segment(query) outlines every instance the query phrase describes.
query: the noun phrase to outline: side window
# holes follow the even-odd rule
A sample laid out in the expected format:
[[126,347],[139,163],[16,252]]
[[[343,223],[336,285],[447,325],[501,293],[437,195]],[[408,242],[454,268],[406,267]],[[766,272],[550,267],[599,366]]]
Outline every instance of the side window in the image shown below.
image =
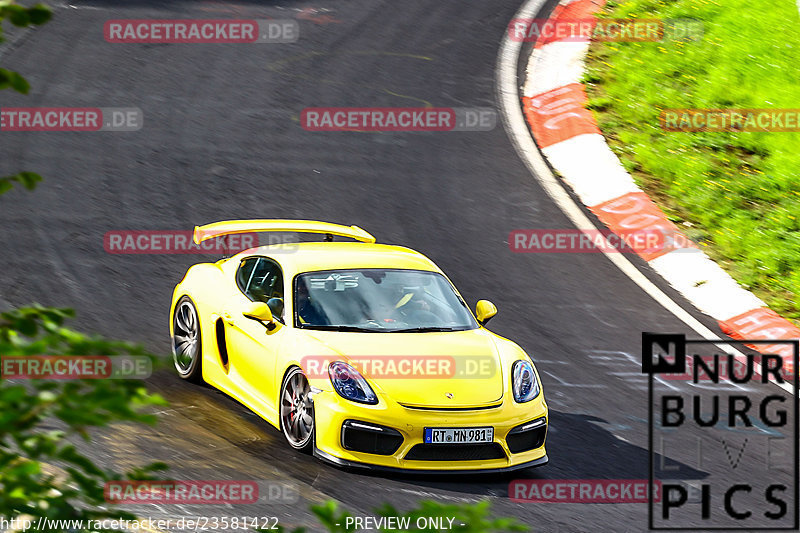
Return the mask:
[[237,284],[241,291],[252,301],[261,301],[267,303],[270,307],[274,316],[282,321],[283,315],[283,279],[282,272],[277,263],[264,257],[251,257],[242,261],[237,272]]

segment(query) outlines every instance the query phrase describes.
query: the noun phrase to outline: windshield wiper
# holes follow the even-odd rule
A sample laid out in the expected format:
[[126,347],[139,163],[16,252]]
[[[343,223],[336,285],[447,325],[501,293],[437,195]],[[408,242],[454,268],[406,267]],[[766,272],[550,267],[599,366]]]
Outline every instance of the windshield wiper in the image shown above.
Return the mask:
[[354,332],[381,332],[386,330],[371,328],[366,328],[357,326],[339,325],[306,325],[300,329],[327,330],[333,331]]
[[389,330],[385,331],[393,333],[410,332],[439,332],[462,331],[468,328],[462,327],[414,327],[416,328],[397,329]]

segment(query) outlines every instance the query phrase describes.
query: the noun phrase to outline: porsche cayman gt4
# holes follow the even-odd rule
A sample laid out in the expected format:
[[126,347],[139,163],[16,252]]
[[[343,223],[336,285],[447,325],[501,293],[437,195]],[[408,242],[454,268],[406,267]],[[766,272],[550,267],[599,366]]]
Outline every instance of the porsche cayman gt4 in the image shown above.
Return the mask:
[[251,232],[292,232],[321,234],[320,241],[258,246],[213,263],[194,264],[174,290],[170,324],[175,368],[182,379],[210,384],[241,402],[282,432],[289,445],[329,462],[348,467],[414,471],[501,471],[546,464],[548,410],[534,361],[518,345],[487,330],[484,324],[498,312],[492,302],[480,300],[473,314],[451,282],[431,260],[416,251],[400,246],[376,244],[374,237],[359,227],[300,220],[241,220],[195,227],[194,240],[198,244],[208,239]]

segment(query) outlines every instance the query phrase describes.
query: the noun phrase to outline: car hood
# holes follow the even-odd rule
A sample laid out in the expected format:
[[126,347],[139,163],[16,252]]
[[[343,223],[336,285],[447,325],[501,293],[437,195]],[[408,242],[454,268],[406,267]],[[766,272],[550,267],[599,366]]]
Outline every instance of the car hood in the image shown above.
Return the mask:
[[453,332],[403,333],[362,333],[313,331],[308,334],[327,349],[318,354],[308,354],[319,362],[346,361],[358,368],[377,392],[386,394],[393,400],[406,406],[448,408],[480,407],[501,402],[504,393],[505,371],[494,335],[483,329]]

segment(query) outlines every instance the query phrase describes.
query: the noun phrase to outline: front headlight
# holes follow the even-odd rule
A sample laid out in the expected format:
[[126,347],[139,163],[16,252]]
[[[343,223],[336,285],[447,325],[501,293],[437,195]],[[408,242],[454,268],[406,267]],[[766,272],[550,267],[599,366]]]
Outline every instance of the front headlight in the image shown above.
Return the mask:
[[533,366],[529,361],[523,360],[517,360],[512,367],[512,386],[514,398],[517,403],[523,403],[533,400],[539,393],[540,387],[534,371]]
[[351,366],[343,362],[334,362],[329,365],[328,370],[329,376],[333,386],[337,393],[344,398],[356,402],[374,405],[378,403],[378,398],[367,382],[359,372]]

